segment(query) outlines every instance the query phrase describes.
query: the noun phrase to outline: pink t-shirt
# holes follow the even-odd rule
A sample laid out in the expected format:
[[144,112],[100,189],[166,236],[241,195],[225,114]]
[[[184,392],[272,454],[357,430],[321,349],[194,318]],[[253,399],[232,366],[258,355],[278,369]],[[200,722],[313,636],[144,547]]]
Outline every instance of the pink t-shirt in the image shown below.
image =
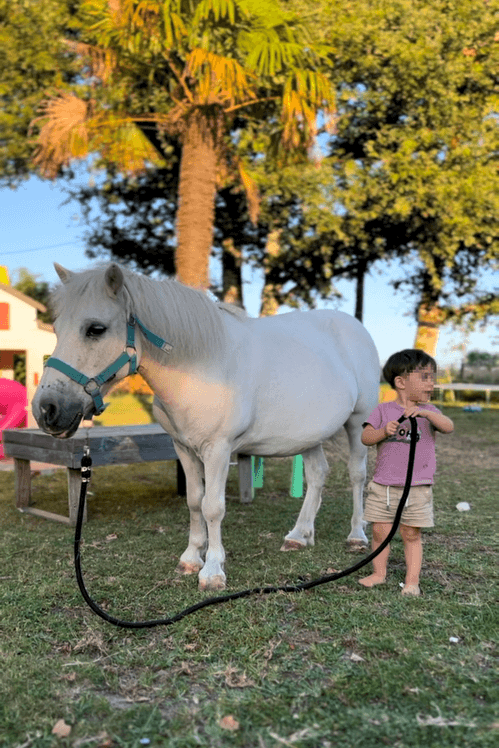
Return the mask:
[[[400,424],[397,433],[377,444],[377,456],[373,481],[382,485],[397,486],[405,486],[408,462],[410,438],[410,422],[408,418]],[[418,428],[418,439],[416,447],[414,470],[411,485],[432,485],[436,469],[435,440],[435,429],[427,418],[420,417],[416,419]],[[393,401],[379,404],[367,421],[374,429],[382,428],[390,421],[397,420],[404,413],[404,407]],[[423,408],[438,413],[442,412],[431,403],[426,403]]]

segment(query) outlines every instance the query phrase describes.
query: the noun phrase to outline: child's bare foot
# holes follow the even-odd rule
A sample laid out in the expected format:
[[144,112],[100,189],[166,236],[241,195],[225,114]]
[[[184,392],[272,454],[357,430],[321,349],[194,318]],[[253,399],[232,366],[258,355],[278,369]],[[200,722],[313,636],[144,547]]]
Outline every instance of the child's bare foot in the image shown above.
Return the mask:
[[411,596],[420,596],[420,590],[419,585],[415,584],[405,584],[402,589],[402,595]]
[[386,582],[386,577],[375,574],[371,574],[370,576],[358,580],[361,585],[365,587],[370,588],[376,585],[382,584]]

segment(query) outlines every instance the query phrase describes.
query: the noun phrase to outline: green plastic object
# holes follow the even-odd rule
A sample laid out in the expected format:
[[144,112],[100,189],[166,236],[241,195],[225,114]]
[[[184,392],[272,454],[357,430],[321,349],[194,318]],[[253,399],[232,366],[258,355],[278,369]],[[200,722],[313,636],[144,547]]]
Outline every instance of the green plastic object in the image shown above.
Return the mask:
[[256,457],[252,456],[253,485],[254,488],[263,488],[264,480],[264,459],[261,457]]
[[297,455],[293,458],[290,493],[290,496],[294,498],[299,498],[303,496],[303,459],[302,455]]

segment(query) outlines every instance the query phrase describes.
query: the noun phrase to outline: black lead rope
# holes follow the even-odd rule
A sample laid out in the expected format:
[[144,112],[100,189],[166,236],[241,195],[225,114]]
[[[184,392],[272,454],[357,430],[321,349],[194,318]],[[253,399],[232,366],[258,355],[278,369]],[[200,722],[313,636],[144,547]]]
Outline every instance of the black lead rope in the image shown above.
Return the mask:
[[[253,595],[265,595],[280,592],[293,593],[309,589],[347,576],[367,565],[390,543],[398,528],[403,510],[407,500],[411,485],[417,439],[417,423],[415,417],[410,417],[411,428],[408,466],[406,480],[401,498],[396,513],[391,531],[378,548],[360,561],[344,570],[326,575],[310,581],[292,585],[258,587],[220,596],[207,598],[183,610],[169,618],[155,619],[147,621],[125,621],[112,616],[102,609],[90,596],[85,586],[81,569],[81,555],[80,550],[82,525],[87,488],[91,475],[91,459],[88,447],[86,447],[81,462],[82,479],[74,543],[74,558],[77,581],[83,597],[93,612],[109,623],[118,627],[131,629],[150,628],[161,625],[172,625],[187,616],[204,608]],[[399,420],[400,424],[406,417],[402,416]]]

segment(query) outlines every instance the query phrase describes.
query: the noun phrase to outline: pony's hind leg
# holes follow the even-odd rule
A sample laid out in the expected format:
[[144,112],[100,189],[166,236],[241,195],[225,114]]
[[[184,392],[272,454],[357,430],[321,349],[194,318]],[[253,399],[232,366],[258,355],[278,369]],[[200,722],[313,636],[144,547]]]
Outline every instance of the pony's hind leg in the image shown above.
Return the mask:
[[286,536],[281,551],[297,550],[314,545],[314,524],[316,515],[321,503],[322,490],[328,473],[328,465],[323,451],[322,444],[303,452],[303,456],[307,489],[304,501],[297,521],[293,529]]
[[207,543],[207,529],[202,513],[202,501],[204,494],[204,471],[202,462],[193,454],[183,446],[175,442],[175,447],[186,476],[187,503],[190,515],[190,525],[188,546],[181,556],[176,571],[183,575],[199,573],[204,564],[204,555]]
[[365,413],[353,413],[345,425],[349,443],[350,453],[348,467],[353,495],[353,511],[351,521],[351,531],[347,539],[347,543],[353,549],[364,549],[369,545],[364,529],[366,524],[363,519],[363,494],[366,477],[368,448],[361,443],[361,436]]

